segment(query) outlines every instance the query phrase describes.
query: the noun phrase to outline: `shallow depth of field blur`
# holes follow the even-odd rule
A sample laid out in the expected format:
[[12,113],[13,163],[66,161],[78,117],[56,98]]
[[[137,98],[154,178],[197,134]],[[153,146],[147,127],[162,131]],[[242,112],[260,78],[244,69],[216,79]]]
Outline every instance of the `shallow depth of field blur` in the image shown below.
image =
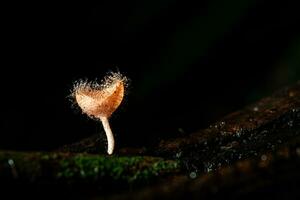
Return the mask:
[[3,28],[4,58],[1,65],[1,105],[0,148],[19,150],[50,150],[66,144],[78,141],[102,130],[102,126],[81,113],[68,97],[75,81],[81,78],[86,78],[90,80],[101,79],[109,71],[119,71],[131,79],[125,100],[110,120],[116,136],[117,148],[128,146],[147,146],[162,139],[186,135],[205,127],[226,114],[241,108],[283,86],[294,83],[300,79],[300,59],[299,10],[294,1],[244,1],[234,0],[226,1],[214,0],[192,1],[155,1],[151,0],[137,1],[104,1],[82,5],[78,3],[62,4],[6,5],[5,10],[5,28]]

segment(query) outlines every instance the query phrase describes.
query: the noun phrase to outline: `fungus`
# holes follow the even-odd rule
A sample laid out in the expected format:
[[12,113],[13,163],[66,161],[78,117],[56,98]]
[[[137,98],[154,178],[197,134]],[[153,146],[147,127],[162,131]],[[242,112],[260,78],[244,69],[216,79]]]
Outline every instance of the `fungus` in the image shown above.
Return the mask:
[[127,78],[119,73],[111,73],[105,77],[101,85],[95,82],[91,82],[81,81],[74,85],[73,94],[72,96],[74,97],[76,102],[81,109],[83,113],[87,114],[90,117],[101,121],[106,134],[108,146],[107,151],[108,154],[112,154],[114,150],[115,143],[113,134],[108,121],[109,118],[112,114],[120,105],[124,96],[124,92],[127,81]]

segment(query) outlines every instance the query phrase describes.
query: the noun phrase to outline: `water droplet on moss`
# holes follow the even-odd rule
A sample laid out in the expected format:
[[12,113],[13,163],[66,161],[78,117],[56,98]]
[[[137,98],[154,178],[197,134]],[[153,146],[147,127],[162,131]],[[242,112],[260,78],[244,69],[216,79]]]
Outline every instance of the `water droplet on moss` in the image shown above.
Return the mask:
[[293,127],[293,122],[294,124],[293,120],[291,120],[288,122],[288,126]]
[[80,170],[80,174],[82,177],[86,177],[84,176],[86,175],[84,170]]
[[263,154],[261,157],[261,159],[262,161],[266,161],[267,159],[267,155]]
[[195,179],[197,177],[197,173],[195,172],[191,172],[189,175],[189,176],[191,179]]
[[8,159],[8,163],[10,166],[14,166],[14,160],[12,159]]

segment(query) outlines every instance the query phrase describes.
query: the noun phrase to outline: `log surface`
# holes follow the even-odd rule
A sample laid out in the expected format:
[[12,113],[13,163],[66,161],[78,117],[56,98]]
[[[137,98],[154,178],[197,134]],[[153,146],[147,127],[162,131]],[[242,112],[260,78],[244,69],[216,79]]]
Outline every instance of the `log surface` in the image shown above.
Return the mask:
[[76,143],[64,146],[52,152],[24,152],[0,151],[0,183],[11,189],[25,188],[29,191],[36,191],[37,188],[49,192],[49,184],[52,191],[55,185],[63,191],[69,191],[67,198],[72,193],[75,197],[79,194],[88,192],[88,198],[127,199],[150,199],[163,198],[170,199],[197,198],[216,199],[225,197],[250,199],[260,194],[270,197],[287,196],[296,199],[300,193],[298,189],[300,180],[300,82],[292,86],[284,88],[265,98],[240,110],[226,116],[206,129],[197,131],[186,136],[162,141],[158,144],[142,148],[126,148],[119,150],[112,156],[105,156],[105,149],[101,149],[101,141],[98,135],[93,135]]

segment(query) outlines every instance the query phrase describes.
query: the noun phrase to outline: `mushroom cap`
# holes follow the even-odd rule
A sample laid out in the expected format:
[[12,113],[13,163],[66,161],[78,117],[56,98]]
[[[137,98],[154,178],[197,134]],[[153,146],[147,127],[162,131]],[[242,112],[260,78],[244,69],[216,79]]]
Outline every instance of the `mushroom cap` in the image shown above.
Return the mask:
[[90,116],[98,118],[104,117],[108,118],[118,108],[121,103],[124,96],[124,84],[123,80],[116,79],[108,83],[106,83],[104,87],[93,88],[91,85],[86,85],[86,84],[81,87],[77,87],[74,92],[76,101],[83,112]]

